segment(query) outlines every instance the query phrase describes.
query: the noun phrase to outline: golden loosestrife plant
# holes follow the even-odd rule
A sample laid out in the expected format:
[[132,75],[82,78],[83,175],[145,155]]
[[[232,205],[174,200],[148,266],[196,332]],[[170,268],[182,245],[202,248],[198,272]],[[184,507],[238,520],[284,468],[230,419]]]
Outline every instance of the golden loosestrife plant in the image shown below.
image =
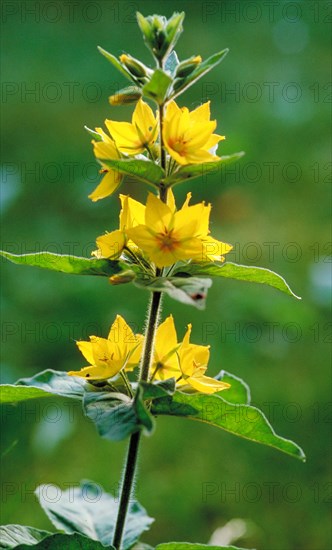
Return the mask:
[[[191,204],[191,192],[179,208],[173,192],[175,186],[239,159],[243,153],[219,157],[218,146],[225,137],[216,133],[217,122],[211,118],[209,101],[192,110],[180,106],[175,99],[222,60],[228,51],[222,51],[203,61],[198,54],[180,62],[173,48],[182,30],[184,13],[174,13],[170,19],[156,15],[146,17],[137,13],[138,24],[154,59],[154,66],[150,67],[126,53],[118,58],[99,47],[101,53],[130,81],[130,85],[110,98],[112,108],[120,104],[134,104],[130,123],[106,119],[104,129],[99,126],[90,131],[94,154],[100,165],[101,181],[89,196],[92,201],[101,200],[115,193],[128,175],[135,178],[140,189],[145,183],[151,187],[144,204],[125,194],[120,195],[119,229],[99,236],[91,258],[58,255],[47,252],[19,256],[2,251],[3,256],[12,262],[70,273],[107,277],[112,285],[131,284],[151,293],[145,334],[135,334],[123,318],[117,315],[107,336],[91,335],[89,341],[78,341],[77,345],[85,360],[85,366],[69,372],[46,370],[32,377],[2,387],[2,402],[12,402],[50,396],[60,396],[81,401],[84,412],[95,424],[100,436],[115,441],[130,438],[119,501],[105,492],[95,498],[96,486],[90,482],[83,482],[80,488],[61,492],[61,499],[51,500],[44,499],[42,490],[36,490],[40,503],[59,532],[55,534],[28,527],[9,525],[2,528],[2,548],[26,548],[25,544],[42,548],[95,549],[105,547],[111,549],[152,548],[138,541],[153,520],[132,496],[139,445],[143,434],[152,434],[159,415],[182,416],[209,424],[250,440],[267,445],[303,460],[305,455],[296,444],[277,435],[261,411],[251,406],[247,384],[223,370],[215,379],[207,374],[210,352],[209,347],[191,342],[191,323],[179,340],[172,315],[163,320],[159,317],[164,294],[185,304],[203,309],[213,278],[225,277],[268,285],[295,297],[282,277],[266,269],[238,265],[227,261],[227,255],[233,246],[210,234],[209,223],[211,205],[204,202]],[[157,546],[159,550],[203,548],[200,544],[164,543]]]

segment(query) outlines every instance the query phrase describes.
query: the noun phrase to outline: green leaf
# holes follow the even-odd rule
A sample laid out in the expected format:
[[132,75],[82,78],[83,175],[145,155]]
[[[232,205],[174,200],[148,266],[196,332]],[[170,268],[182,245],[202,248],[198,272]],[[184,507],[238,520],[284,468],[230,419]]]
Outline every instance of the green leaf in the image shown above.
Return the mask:
[[[232,385],[228,390],[226,394],[223,389],[222,391],[223,393],[222,398],[230,402],[228,403],[249,405],[251,401],[250,391],[249,387],[243,380],[239,378],[234,375],[222,370],[215,378],[218,380],[226,382]],[[219,392],[215,395],[220,395],[221,392]]]
[[181,93],[181,94],[193,84],[217,65],[222,61],[227,54],[229,50],[227,48],[211,56],[207,59],[198,65],[196,69],[186,77],[182,79],[177,88],[171,95],[171,99],[173,99]]
[[46,252],[31,253],[19,255],[10,253],[5,251],[0,251],[0,255],[12,262],[16,264],[37,267],[66,273],[84,275],[106,276],[108,277],[123,270],[119,261],[115,261],[104,259],[92,259],[67,255],[63,255]]
[[199,263],[192,262],[184,266],[182,266],[175,270],[175,274],[189,274],[193,276],[203,276],[222,277],[268,285],[298,299],[301,299],[290,288],[283,277],[268,269],[259,267],[239,265],[231,262],[219,263],[215,262]]
[[85,389],[86,381],[77,377],[73,377],[64,372],[49,369],[39,373],[32,377],[18,380],[13,386],[8,384],[0,386],[0,403],[12,403],[32,399],[49,397],[53,395],[75,399],[81,399]]
[[115,441],[119,441],[124,439],[133,433],[141,430],[148,435],[152,433],[154,429],[154,420],[144,402],[171,395],[175,392],[175,379],[169,379],[164,381],[158,381],[153,383],[143,382],[132,385],[136,390],[135,397],[131,398],[123,393],[99,391],[101,392],[87,392],[84,394],[83,407],[85,413],[95,424],[99,434],[103,437]]
[[185,12],[174,12],[170,19],[168,21],[166,26],[166,30],[168,46],[167,51],[171,51],[174,47],[179,37],[183,30],[182,24],[185,16]]
[[147,97],[154,100],[159,104],[163,103],[166,97],[169,88],[172,82],[172,78],[161,69],[156,69],[153,74],[149,82],[143,86],[143,94]]
[[102,141],[102,136],[97,132],[93,130],[86,126],[84,126],[84,129],[92,136],[95,141]]
[[[99,434],[104,438],[115,441],[119,441],[140,430],[147,434],[153,433],[154,425],[154,420],[144,403],[143,398],[144,389],[139,386],[133,399],[122,393],[110,392],[88,392],[84,395],[83,406],[85,413],[95,424]],[[165,395],[165,390],[162,394]]]
[[158,381],[152,383],[141,381],[140,386],[144,389],[143,396],[144,399],[154,399],[165,396],[169,395],[173,395],[175,391],[175,379],[171,378],[166,380]]
[[143,400],[144,391],[143,387],[139,385],[135,394],[134,403],[135,413],[138,420],[138,426],[143,430],[146,435],[152,434],[155,424],[154,418],[152,417],[145,404]]
[[126,175],[133,176],[139,180],[152,185],[155,187],[159,185],[164,176],[164,172],[160,166],[149,160],[131,159],[118,160],[102,159],[103,164],[114,170]]
[[5,384],[0,386],[0,403],[11,403],[23,401],[31,399],[41,398],[45,397],[49,397],[53,394],[39,388],[33,387],[27,387]]
[[132,399],[122,393],[108,392],[102,392],[98,393],[86,393],[83,402],[83,408],[87,417],[94,422],[100,436],[113,441],[119,441],[124,439],[133,433],[139,430],[138,420]]
[[19,379],[16,383],[16,387],[19,389],[26,390],[29,386],[33,386],[34,388],[38,388],[50,394],[54,394],[63,397],[77,399],[81,399],[86,387],[86,381],[82,378],[70,376],[64,371],[57,371],[50,369],[41,372],[30,378]]
[[[220,395],[212,394],[188,394],[177,391],[173,397],[162,398],[153,401],[151,412],[155,414],[182,416],[187,416],[191,419],[200,421],[220,428],[233,434],[255,442],[267,445],[298,458],[304,462],[305,456],[301,448],[293,442],[276,435],[272,427],[262,412],[255,407],[247,405],[237,405],[226,401],[228,389],[223,391],[224,399]],[[197,411],[188,415],[183,412],[188,406]]]
[[149,545],[144,543],[139,542],[133,546],[130,550],[155,550],[155,548]]
[[[29,527],[25,527],[18,525],[8,525],[0,528],[0,548],[15,548],[18,550],[28,550],[32,547],[42,550],[103,550],[105,548],[100,542],[94,541],[82,535],[76,533],[72,535],[54,534]],[[108,546],[109,550],[115,550],[113,546]]]
[[174,172],[163,181],[166,186],[172,186],[186,180],[193,179],[201,176],[205,176],[209,173],[218,173],[221,168],[225,165],[229,164],[238,160],[244,156],[245,152],[239,152],[231,155],[225,156],[221,156],[220,159],[221,160],[199,164],[194,164],[186,165],[181,167],[175,172]]
[[217,546],[213,545],[213,546],[202,544],[191,543],[185,542],[171,542],[169,543],[163,543],[157,546],[154,550],[204,550],[208,549],[213,550],[247,550],[245,549],[233,546]]
[[36,544],[53,533],[49,533],[51,532],[36,529],[32,527],[30,527],[12,524],[10,525],[0,526],[0,548],[14,548],[22,544],[31,546]]
[[156,278],[150,277],[138,277],[132,282],[137,286],[152,291],[164,292],[174,299],[182,303],[194,306],[199,309],[204,309],[207,295],[207,291],[210,287],[212,283],[210,279],[187,276],[179,277],[160,277]]
[[127,78],[132,81],[136,83],[140,83],[139,82],[130,72],[119,60],[119,59],[99,46],[97,47],[100,53],[118,70]]
[[[111,545],[118,511],[118,499],[108,493],[104,492],[100,485],[89,481],[82,481],[80,487],[74,487],[64,491],[57,487],[49,484],[39,486],[35,491],[41,505],[50,520],[56,528],[63,531],[67,534],[78,532],[106,546]],[[144,508],[136,501],[131,499],[125,527],[122,545],[123,550],[130,548],[138,539],[143,532],[149,529],[154,519],[148,516]]]

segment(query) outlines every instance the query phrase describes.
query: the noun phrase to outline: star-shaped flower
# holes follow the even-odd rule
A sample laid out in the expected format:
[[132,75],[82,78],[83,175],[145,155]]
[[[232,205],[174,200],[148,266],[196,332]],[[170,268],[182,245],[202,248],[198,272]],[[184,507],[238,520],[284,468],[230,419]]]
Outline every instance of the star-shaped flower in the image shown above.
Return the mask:
[[158,121],[149,105],[141,99],[137,103],[133,114],[131,123],[106,120],[105,123],[112,138],[115,142],[118,150],[125,154],[134,155],[141,153],[153,146],[158,136]]
[[96,128],[96,132],[101,136],[101,141],[93,140],[92,143],[94,147],[94,154],[102,166],[100,173],[104,174],[103,179],[94,191],[89,196],[90,199],[95,202],[108,196],[114,193],[121,183],[123,178],[122,174],[115,170],[110,169],[103,161],[108,159],[115,160],[119,159],[120,155],[113,140],[100,128]]
[[181,346],[178,351],[179,364],[182,376],[178,383],[179,386],[189,386],[198,392],[210,394],[229,388],[230,384],[205,376],[209,359],[209,347],[207,346],[196,345],[189,342],[191,331],[191,326],[189,323],[187,332]]
[[94,336],[90,336],[90,341],[78,341],[77,346],[90,365],[78,371],[72,371],[68,372],[69,375],[82,377],[91,380],[104,380],[113,377],[119,373],[123,368],[127,371],[133,370],[133,368],[139,364],[141,353],[143,340],[143,336],[139,334],[135,335],[129,326],[121,316],[118,314],[110,330],[107,339]]
[[216,127],[216,121],[210,121],[210,102],[207,102],[190,112],[187,107],[181,108],[173,101],[168,104],[165,115],[163,127],[163,137],[164,145],[171,157],[180,165],[194,164],[215,161],[219,160],[219,157],[215,155],[210,151],[215,149],[220,140],[224,140],[225,137],[213,133]]
[[147,201],[144,224],[140,224],[126,231],[129,237],[150,259],[159,268],[171,265],[180,260],[193,260],[200,261],[213,260],[223,260],[223,255],[229,252],[232,246],[216,240],[209,235],[209,218],[211,207],[203,202],[192,206],[188,205],[191,195],[187,194],[187,198],[181,209],[176,211],[173,194],[169,190],[169,196],[173,198],[166,204],[154,195],[150,193]]
[[128,230],[140,224],[144,223],[145,206],[137,201],[128,196],[120,195],[120,199],[122,207],[119,218],[119,229],[105,234],[97,238],[96,243],[99,248],[91,253],[98,258],[110,258],[114,259],[119,258],[123,250],[126,246],[131,247],[127,233]]
[[210,355],[209,346],[198,345],[190,342],[190,338],[192,326],[189,324],[185,335],[182,342],[178,342],[177,335],[172,314],[164,322],[159,325],[156,335],[153,361],[150,374],[151,381],[156,380],[165,380],[171,378],[175,378],[177,387],[181,389],[189,388],[198,392],[211,394],[229,388],[230,384],[205,376]]

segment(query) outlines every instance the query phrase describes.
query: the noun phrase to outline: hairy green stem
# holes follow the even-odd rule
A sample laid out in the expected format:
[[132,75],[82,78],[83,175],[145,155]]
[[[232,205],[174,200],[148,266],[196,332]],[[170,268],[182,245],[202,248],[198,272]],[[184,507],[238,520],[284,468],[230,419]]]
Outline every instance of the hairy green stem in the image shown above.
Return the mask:
[[[132,492],[138,456],[138,452],[141,432],[135,432],[130,439],[123,479],[117,521],[113,541],[113,546],[118,550],[120,550],[124,527]],[[149,308],[149,312],[145,337],[145,343],[139,379],[147,382],[153,357],[153,351],[156,328],[157,328],[162,297],[161,292],[153,292]]]
[[120,550],[124,527],[127,513],[133,488],[133,485],[137,462],[139,445],[141,433],[140,431],[133,434],[130,439],[122,486],[117,520],[112,545],[118,550]]
[[160,136],[160,151],[161,167],[166,170],[166,152],[164,147],[163,134],[163,129],[164,109],[164,105],[159,105],[159,116]]
[[[132,493],[137,463],[141,432],[139,431],[131,435],[123,477],[119,507],[115,530],[112,545],[118,550],[120,550],[126,518]],[[139,381],[148,381],[150,370],[153,358],[153,354],[155,335],[158,324],[162,298],[162,292],[153,292],[149,307],[147,324],[145,334],[145,341],[139,379]],[[166,155],[163,142],[162,134],[163,126],[164,106],[160,104],[159,109],[160,141],[160,157],[162,169],[166,169]],[[167,188],[160,185],[160,198],[163,202],[167,202]],[[156,276],[162,276],[163,270],[157,267]]]

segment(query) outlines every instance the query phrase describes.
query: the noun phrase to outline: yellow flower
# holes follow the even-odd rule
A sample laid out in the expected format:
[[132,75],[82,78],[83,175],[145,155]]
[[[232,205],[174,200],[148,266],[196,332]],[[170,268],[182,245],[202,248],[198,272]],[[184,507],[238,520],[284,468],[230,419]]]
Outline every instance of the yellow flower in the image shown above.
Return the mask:
[[163,323],[161,323],[157,329],[154,350],[154,355],[151,370],[151,379],[158,380],[165,380],[171,378],[178,379],[182,375],[179,365],[178,357],[176,352],[180,344],[177,341],[177,336],[173,318],[171,314]]
[[216,260],[223,260],[223,255],[229,252],[232,246],[216,240],[208,235],[209,231],[209,218],[211,207],[203,202],[192,206],[187,206],[192,195],[189,193],[183,207],[176,212],[173,194],[169,191],[170,198],[167,205],[153,194],[149,194],[145,211],[145,223],[129,229],[126,233],[136,245],[143,250],[155,265],[160,268],[174,264],[177,260],[187,260],[192,259],[197,261]]
[[228,383],[222,382],[206,376],[205,373],[209,359],[209,346],[198,345],[190,343],[191,328],[191,324],[188,325],[187,330],[182,343],[178,343],[173,317],[170,315],[157,329],[154,351],[154,356],[150,375],[152,380],[165,380],[171,378],[175,378],[177,387],[182,388],[188,387],[202,393],[214,393],[231,387]]
[[136,106],[133,114],[131,123],[106,120],[105,123],[119,151],[131,155],[135,155],[143,152],[155,143],[158,133],[158,122],[154,115],[152,110],[147,103],[140,99]]
[[178,353],[179,355],[179,363],[182,374],[182,378],[178,383],[178,385],[188,385],[198,392],[210,394],[230,388],[230,384],[205,376],[209,355],[208,351],[201,350],[195,348],[204,348],[204,346],[198,346],[190,344],[181,346]]
[[180,165],[194,164],[215,161],[219,160],[219,157],[214,155],[210,150],[214,148],[225,137],[213,133],[216,127],[216,121],[210,121],[210,102],[207,102],[190,112],[186,107],[181,108],[173,101],[168,104],[165,115],[163,129],[163,137],[164,145],[171,157]]
[[138,334],[135,335],[123,318],[118,314],[108,334],[107,339],[94,336],[90,336],[90,341],[78,341],[77,346],[90,365],[83,368],[79,371],[72,371],[68,372],[69,375],[82,377],[91,380],[103,380],[114,377],[124,368],[129,371],[139,364],[142,346],[143,336]]
[[119,186],[123,178],[122,174],[109,168],[101,161],[109,159],[115,160],[121,158],[113,140],[100,128],[96,128],[96,132],[101,136],[102,140],[100,141],[93,140],[92,143],[94,147],[94,154],[99,161],[102,167],[99,173],[105,174],[102,180],[95,190],[88,196],[94,202],[104,198],[112,194]]
[[98,258],[110,258],[114,259],[119,257],[126,246],[131,246],[128,242],[127,230],[140,224],[144,223],[145,206],[128,196],[120,195],[120,197],[122,208],[119,218],[119,229],[101,236],[96,239],[96,243],[99,248],[91,253]]

